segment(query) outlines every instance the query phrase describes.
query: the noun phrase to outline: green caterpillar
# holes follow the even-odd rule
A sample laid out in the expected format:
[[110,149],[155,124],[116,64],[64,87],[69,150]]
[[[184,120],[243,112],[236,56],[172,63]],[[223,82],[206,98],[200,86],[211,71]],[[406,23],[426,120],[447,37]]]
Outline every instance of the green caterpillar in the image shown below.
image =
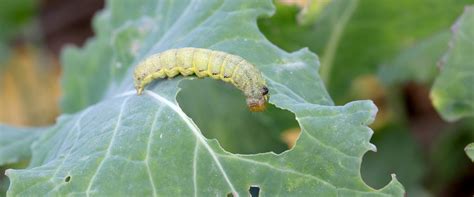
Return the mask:
[[241,57],[223,52],[199,48],[180,48],[178,49],[172,49],[150,56],[138,64],[135,69],[134,76],[135,87],[138,95],[141,95],[145,87],[155,79],[162,78],[172,78],[179,74],[186,76],[194,74],[200,78],[205,77],[209,77],[231,83],[243,92],[247,98],[246,101],[250,111],[263,111],[268,100],[268,89],[262,75],[258,69],[253,65]]

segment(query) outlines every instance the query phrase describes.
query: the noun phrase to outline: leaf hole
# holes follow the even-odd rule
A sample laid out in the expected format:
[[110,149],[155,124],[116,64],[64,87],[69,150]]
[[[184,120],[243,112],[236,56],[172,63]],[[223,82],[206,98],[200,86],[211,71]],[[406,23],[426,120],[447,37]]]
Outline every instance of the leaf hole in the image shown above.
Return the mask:
[[67,184],[67,182],[70,182],[71,178],[71,176],[67,176],[67,178],[66,176],[64,180]]
[[[271,104],[267,104],[267,109],[263,112],[250,112],[246,103],[246,99],[242,92],[230,84],[217,80],[206,78],[207,79],[184,80],[180,83],[181,90],[176,98],[182,110],[197,124],[204,136],[209,139],[217,139],[222,147],[229,152],[243,154],[252,154],[273,151],[271,152],[280,153],[291,148],[294,142],[289,142],[286,138],[287,131],[298,131],[295,135],[299,137],[299,128],[294,114],[288,111],[278,108]],[[298,139],[295,136],[293,140]]]
[[252,186],[249,188],[249,192],[251,196],[252,197],[259,197],[260,188],[257,186]]

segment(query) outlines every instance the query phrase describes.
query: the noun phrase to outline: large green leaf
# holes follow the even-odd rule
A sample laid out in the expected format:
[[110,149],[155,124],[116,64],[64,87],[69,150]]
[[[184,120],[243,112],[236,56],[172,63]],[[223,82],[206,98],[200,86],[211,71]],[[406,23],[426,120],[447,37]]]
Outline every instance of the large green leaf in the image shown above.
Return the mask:
[[466,7],[466,8],[463,14],[452,28],[453,32],[453,36],[450,44],[450,48],[443,60],[441,67],[441,73],[437,78],[431,92],[431,97],[434,105],[444,119],[452,121],[469,116],[474,116],[474,62],[471,55],[474,54],[474,6]]
[[[245,196],[252,185],[259,186],[261,195],[274,196],[349,196],[384,195],[403,196],[403,186],[392,176],[392,182],[378,191],[365,184],[360,175],[362,156],[369,150],[375,150],[375,146],[368,142],[373,132],[366,126],[374,120],[377,109],[371,101],[359,101],[340,106],[334,106],[317,73],[318,61],[315,55],[304,49],[293,53],[288,53],[276,47],[264,38],[257,28],[256,17],[269,16],[275,9],[270,1],[244,1],[224,0],[202,1],[134,1],[116,0],[107,2],[107,7],[95,20],[96,37],[82,49],[68,49],[63,56],[65,67],[63,82],[64,98],[62,103],[65,111],[78,113],[60,117],[56,125],[50,129],[34,144],[32,161],[28,169],[6,171],[12,183],[7,193],[12,196],[21,195],[51,195],[80,194],[103,196],[125,195],[188,196],[222,196],[232,192]],[[240,55],[256,65],[262,72],[269,86],[271,97],[270,102],[277,107],[294,113],[302,131],[295,148],[280,154],[264,153],[250,155],[232,154],[222,149],[216,140],[206,139],[193,121],[182,110],[176,100],[180,82],[187,78],[179,77],[172,80],[162,80],[150,86],[143,96],[137,96],[133,88],[131,76],[134,64],[151,54],[166,50],[186,46],[208,48]],[[219,92],[218,86],[210,84],[201,88]],[[194,89],[192,94],[201,94],[202,89]],[[237,113],[235,119],[226,121],[237,121],[241,118]],[[202,111],[203,117],[209,112]]]

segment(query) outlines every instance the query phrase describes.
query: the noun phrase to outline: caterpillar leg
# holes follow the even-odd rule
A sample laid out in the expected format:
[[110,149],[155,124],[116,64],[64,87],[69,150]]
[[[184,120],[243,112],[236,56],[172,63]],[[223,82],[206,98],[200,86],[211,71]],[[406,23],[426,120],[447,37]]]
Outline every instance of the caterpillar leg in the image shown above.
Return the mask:
[[188,76],[194,74],[194,72],[191,67],[187,68],[181,67],[179,69],[179,73],[181,73],[181,75],[186,76]]
[[180,74],[179,69],[180,68],[173,68],[171,69],[167,69],[164,71],[166,75],[166,77],[170,78],[174,77],[179,74]]
[[138,87],[136,88],[137,92],[137,95],[142,95],[144,87]]
[[209,76],[209,74],[207,70],[205,69],[201,70],[197,70],[194,72],[197,77],[201,78]]

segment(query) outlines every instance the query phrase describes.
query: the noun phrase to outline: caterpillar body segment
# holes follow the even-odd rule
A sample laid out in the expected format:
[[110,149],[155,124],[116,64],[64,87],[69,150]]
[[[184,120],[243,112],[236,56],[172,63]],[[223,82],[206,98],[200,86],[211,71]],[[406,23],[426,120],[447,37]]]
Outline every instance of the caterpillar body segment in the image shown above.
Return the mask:
[[268,89],[261,73],[255,66],[239,56],[219,51],[215,51],[207,49],[197,48],[181,48],[177,49],[172,49],[150,56],[138,64],[135,69],[134,76],[135,87],[139,96],[146,86],[154,80],[161,78],[171,78],[177,75],[189,76],[193,74],[200,78],[209,77],[231,83],[243,92],[247,98],[246,101],[251,111],[263,111],[268,100]]

